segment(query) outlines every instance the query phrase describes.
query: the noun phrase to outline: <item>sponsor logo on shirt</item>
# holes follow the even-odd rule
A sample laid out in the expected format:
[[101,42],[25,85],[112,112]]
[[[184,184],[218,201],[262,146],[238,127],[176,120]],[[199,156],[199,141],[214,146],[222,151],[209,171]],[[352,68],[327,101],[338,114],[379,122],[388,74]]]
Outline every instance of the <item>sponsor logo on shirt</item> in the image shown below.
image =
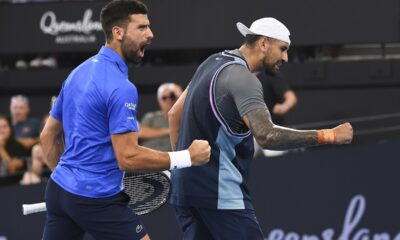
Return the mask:
[[129,102],[125,102],[125,107],[129,109],[130,110],[131,110],[135,111],[136,109],[136,104]]

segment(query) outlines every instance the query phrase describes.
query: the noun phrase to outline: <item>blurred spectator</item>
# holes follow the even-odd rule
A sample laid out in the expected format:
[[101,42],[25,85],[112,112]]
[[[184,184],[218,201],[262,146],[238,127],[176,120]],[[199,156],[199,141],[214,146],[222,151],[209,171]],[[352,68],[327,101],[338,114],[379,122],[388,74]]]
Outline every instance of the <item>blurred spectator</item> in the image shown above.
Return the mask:
[[6,117],[0,115],[0,171],[0,175],[5,175],[8,173],[15,173],[24,168],[25,166],[24,158],[26,158],[30,154],[28,150],[17,141],[16,141],[14,137],[13,130],[10,123]]
[[38,142],[39,133],[40,129],[40,123],[39,119],[29,117],[30,108],[29,107],[29,102],[28,98],[22,95],[16,95],[11,98],[10,107],[11,121],[16,139],[27,149],[30,151],[34,145]]
[[46,57],[37,56],[29,62],[29,67],[34,68],[57,68],[57,61],[55,57],[54,56],[50,56]]
[[46,160],[44,155],[43,150],[40,144],[36,144],[32,149],[31,160],[31,167],[24,174],[20,182],[21,185],[26,185],[40,183],[42,180],[42,175]]
[[157,98],[160,106],[160,110],[152,112],[146,113],[141,122],[139,134],[139,139],[142,140],[142,146],[148,147],[154,149],[161,151],[170,151],[171,147],[169,137],[168,112],[174,104],[182,92],[182,88],[178,85],[173,83],[165,83],[160,85],[157,92]]
[[[39,183],[42,181],[43,177],[43,172],[48,170],[46,163],[47,161],[40,143],[37,144],[32,147],[31,159],[30,163],[28,162],[28,168],[26,172],[24,174],[20,182],[21,185],[26,185]],[[42,121],[41,128],[42,130],[50,114],[46,114]],[[52,108],[55,102],[56,98],[54,95],[51,99],[50,104],[50,109]]]
[[297,103],[297,99],[296,95],[292,89],[291,91],[289,84],[285,78],[280,74],[276,76],[271,76],[264,71],[256,72],[256,75],[260,80],[263,87],[264,99],[270,112],[273,123],[279,125],[284,125],[284,115],[288,113]]

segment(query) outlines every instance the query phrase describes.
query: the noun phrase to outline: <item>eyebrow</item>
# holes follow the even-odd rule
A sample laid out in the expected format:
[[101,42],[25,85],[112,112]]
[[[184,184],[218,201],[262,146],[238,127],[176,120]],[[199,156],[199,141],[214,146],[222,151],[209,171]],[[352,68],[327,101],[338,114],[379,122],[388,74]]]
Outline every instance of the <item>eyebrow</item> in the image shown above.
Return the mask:
[[150,27],[150,24],[140,24],[139,23],[138,28],[141,28]]

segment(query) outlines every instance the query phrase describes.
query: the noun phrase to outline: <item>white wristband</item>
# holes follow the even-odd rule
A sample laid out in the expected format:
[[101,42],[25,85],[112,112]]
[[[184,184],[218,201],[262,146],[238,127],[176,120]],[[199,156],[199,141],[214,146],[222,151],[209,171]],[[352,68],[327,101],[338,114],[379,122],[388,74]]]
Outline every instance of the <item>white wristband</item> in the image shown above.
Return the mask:
[[189,167],[192,165],[190,154],[188,150],[181,150],[183,151],[168,152],[170,159],[170,170],[179,169]]

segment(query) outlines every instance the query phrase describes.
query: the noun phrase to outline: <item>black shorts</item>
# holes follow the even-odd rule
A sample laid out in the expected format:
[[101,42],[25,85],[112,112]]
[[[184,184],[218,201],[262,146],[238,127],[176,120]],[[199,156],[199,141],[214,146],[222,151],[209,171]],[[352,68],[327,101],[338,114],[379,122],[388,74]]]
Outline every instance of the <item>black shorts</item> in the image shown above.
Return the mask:
[[88,232],[97,240],[126,240],[130,239],[134,240],[143,238],[147,233],[142,223],[137,215],[133,213],[127,204],[129,201],[129,196],[122,192],[113,196],[104,198],[92,198],[84,197],[69,193],[59,186],[50,178],[47,186],[45,195],[47,211],[47,215],[43,237],[44,240],[68,240],[83,239],[84,233]]
[[177,219],[183,233],[183,240],[202,240],[206,239],[219,240],[231,239],[238,240],[264,240],[264,236],[255,215],[254,210],[247,209],[239,210],[223,210],[187,207],[175,206]]

